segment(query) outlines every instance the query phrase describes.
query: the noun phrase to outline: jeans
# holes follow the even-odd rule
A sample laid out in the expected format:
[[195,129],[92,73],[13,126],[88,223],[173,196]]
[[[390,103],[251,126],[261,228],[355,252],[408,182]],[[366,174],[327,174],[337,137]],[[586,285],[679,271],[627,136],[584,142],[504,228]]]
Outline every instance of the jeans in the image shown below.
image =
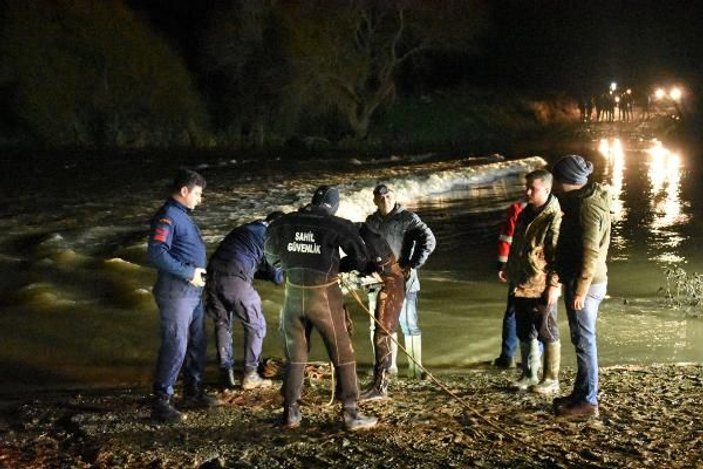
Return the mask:
[[509,360],[513,358],[517,350],[518,342],[517,333],[516,316],[515,312],[514,299],[513,295],[508,295],[507,303],[503,318],[502,325],[501,358]]
[[220,368],[225,369],[231,368],[234,364],[232,345],[232,322],[233,316],[241,322],[244,330],[244,365],[245,371],[255,371],[258,367],[261,357],[263,343],[266,333],[266,323],[262,310],[260,297],[252,285],[250,280],[246,280],[237,276],[221,276],[215,273],[212,280],[208,284],[206,292],[206,313],[215,321],[215,328],[218,362]]
[[419,336],[421,333],[418,322],[417,304],[418,298],[418,294],[417,290],[412,292],[406,292],[405,300],[402,307],[399,319],[399,322],[404,335],[409,336]]
[[599,305],[605,296],[607,289],[607,283],[592,284],[588,290],[583,309],[577,311],[571,308],[575,291],[575,280],[565,281],[565,293],[564,298],[569,324],[571,340],[576,350],[577,371],[572,394],[575,401],[584,401],[592,405],[597,405],[598,385],[598,368],[596,330],[596,323]]
[[186,387],[191,389],[200,385],[205,364],[207,339],[205,334],[203,304],[201,296],[176,297],[168,296],[155,296],[160,311],[161,325],[161,345],[159,350],[153,390],[156,395],[167,397],[173,396],[173,389],[182,366],[184,371],[184,380]]

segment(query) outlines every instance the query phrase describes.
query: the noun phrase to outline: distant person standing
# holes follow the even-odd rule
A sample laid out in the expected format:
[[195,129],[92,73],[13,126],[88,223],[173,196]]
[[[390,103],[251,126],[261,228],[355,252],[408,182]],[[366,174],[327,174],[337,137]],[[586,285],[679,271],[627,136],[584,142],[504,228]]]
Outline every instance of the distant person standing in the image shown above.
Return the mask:
[[[512,368],[516,365],[514,357],[518,344],[514,304],[514,298],[511,285],[509,289],[506,308],[503,316],[502,327],[501,354],[493,361],[494,366],[501,368]],[[508,283],[507,275],[504,275],[509,253],[513,238],[518,217],[528,203],[522,198],[510,205],[508,209],[506,218],[501,228],[498,240],[498,277],[501,282]]]
[[347,326],[343,295],[338,280],[340,269],[340,247],[349,258],[345,263],[349,269],[363,270],[368,260],[365,246],[354,223],[334,215],[339,207],[339,193],[335,187],[321,185],[314,193],[311,203],[297,211],[278,218],[270,225],[265,245],[265,255],[270,264],[282,268],[286,275],[284,304],[281,314],[281,331],[284,337],[287,362],[282,392],[284,403],[283,427],[296,428],[301,424],[299,405],[309,347],[309,334],[313,327],[320,332],[337,378],[336,397],[342,402],[344,423],[347,430],[354,431],[376,426],[377,418],[363,416],[358,409],[359,394],[355,355]]
[[206,290],[206,314],[214,320],[218,362],[223,386],[231,389],[235,387],[233,368],[234,360],[232,348],[232,323],[233,315],[244,327],[244,370],[241,387],[245,390],[273,385],[271,380],[263,379],[258,373],[264,339],[266,335],[266,322],[262,309],[261,299],[253,285],[254,278],[269,280],[277,284],[283,283],[283,271],[270,266],[264,256],[264,242],[269,223],[284,214],[281,212],[272,212],[263,220],[257,220],[235,228],[225,237],[211,257],[208,266],[208,280]]
[[[553,175],[542,168],[525,175],[525,195],[527,205],[518,217],[513,240],[504,274],[510,282],[516,318],[517,335],[520,340],[522,371],[521,377],[511,384],[511,388],[522,391],[528,390],[544,394],[559,392],[560,346],[557,317],[557,303],[561,289],[555,269],[555,250],[561,222],[561,210],[557,198],[551,194]],[[544,354],[543,379],[539,380],[540,356],[539,344],[543,345]]]
[[567,155],[554,164],[555,192],[558,196],[563,213],[563,218],[556,250],[556,270],[565,289],[564,298],[569,324],[571,339],[576,351],[577,372],[572,392],[567,396],[556,398],[554,404],[556,415],[570,418],[598,416],[598,368],[596,326],[599,306],[607,292],[607,267],[606,262],[610,240],[611,224],[611,195],[605,186],[588,180],[593,170],[593,165],[578,155]]
[[[395,192],[385,184],[379,184],[374,188],[373,195],[377,211],[367,217],[366,222],[370,228],[380,233],[389,245],[406,277],[406,288],[405,301],[402,308],[399,321],[404,334],[404,344],[409,354],[416,362],[421,364],[422,349],[421,336],[418,319],[417,306],[418,293],[420,289],[420,282],[416,270],[423,266],[429,256],[435,249],[436,241],[431,229],[414,213],[404,208],[397,202]],[[422,375],[421,371],[412,360],[409,360],[408,376],[420,379]],[[391,363],[391,368],[396,364]]]
[[184,378],[183,405],[187,407],[212,407],[217,402],[203,391],[202,384],[206,353],[206,336],[205,332],[202,293],[205,282],[206,250],[199,228],[189,214],[201,203],[206,181],[200,174],[189,170],[181,170],[176,175],[170,196],[152,219],[147,251],[148,262],[159,270],[153,293],[160,312],[161,328],[161,340],[153,388],[152,419],[158,422],[176,422],[185,418],[172,404],[173,389],[182,366]]

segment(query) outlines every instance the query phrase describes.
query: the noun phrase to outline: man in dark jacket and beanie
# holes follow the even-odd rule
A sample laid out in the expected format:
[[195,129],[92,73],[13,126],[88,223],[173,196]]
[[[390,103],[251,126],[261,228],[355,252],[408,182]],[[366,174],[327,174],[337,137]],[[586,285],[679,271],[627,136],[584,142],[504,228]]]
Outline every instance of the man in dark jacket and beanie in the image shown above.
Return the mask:
[[286,274],[284,305],[281,314],[281,330],[284,336],[287,362],[282,390],[284,401],[284,427],[291,428],[299,426],[301,418],[298,403],[301,394],[309,347],[308,339],[310,330],[314,327],[319,331],[334,367],[338,385],[336,395],[343,405],[343,416],[345,427],[352,431],[374,427],[378,420],[374,417],[366,417],[358,412],[358,387],[355,356],[347,326],[342,293],[338,281],[338,274],[340,270],[340,247],[349,258],[349,269],[362,270],[367,261],[366,248],[354,224],[345,219],[334,216],[339,206],[339,194],[336,188],[322,185],[314,192],[311,203],[298,211],[280,217],[269,226],[265,247],[265,255],[271,265],[280,266]]
[[566,155],[552,167],[555,180],[554,190],[558,197],[563,213],[559,239],[557,244],[555,265],[560,281],[564,287],[564,298],[569,324],[571,340],[576,350],[577,371],[573,391],[568,396],[556,398],[554,404],[556,415],[572,418],[598,416],[598,367],[596,333],[596,322],[599,306],[607,292],[607,271],[606,260],[610,241],[612,197],[606,186],[588,180],[593,170],[593,165],[578,155]]
[[244,330],[244,372],[242,380],[242,388],[246,390],[258,387],[268,387],[272,385],[272,381],[259,377],[258,370],[264,338],[266,334],[266,322],[262,310],[261,299],[253,285],[253,279],[258,278],[271,281],[278,285],[283,282],[283,271],[270,266],[264,256],[264,244],[267,228],[270,222],[281,216],[284,212],[277,211],[268,215],[265,220],[259,220],[237,227],[226,236],[211,257],[208,266],[208,280],[206,290],[206,313],[214,320],[218,360],[223,384],[226,388],[234,388],[232,341],[232,314],[242,323]]
[[189,214],[201,201],[206,179],[194,171],[182,170],[177,173],[172,186],[171,195],[152,219],[147,251],[147,259],[159,272],[153,292],[160,314],[161,345],[159,350],[153,388],[152,419],[158,422],[175,422],[186,418],[171,403],[175,384],[182,366],[184,383],[183,405],[193,407],[212,407],[217,402],[204,392],[202,383],[206,354],[206,339],[202,295],[202,290],[205,285],[206,250],[199,228]]

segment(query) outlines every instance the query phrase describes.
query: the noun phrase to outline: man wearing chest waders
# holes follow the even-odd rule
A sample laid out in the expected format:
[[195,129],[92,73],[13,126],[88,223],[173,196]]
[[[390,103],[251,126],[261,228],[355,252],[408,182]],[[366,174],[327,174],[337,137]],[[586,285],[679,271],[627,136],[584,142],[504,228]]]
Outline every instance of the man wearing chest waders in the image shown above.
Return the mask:
[[359,396],[361,401],[388,399],[388,390],[390,369],[392,365],[393,345],[391,336],[398,326],[400,314],[405,298],[405,286],[406,280],[405,273],[398,263],[397,259],[389,245],[380,233],[365,223],[360,223],[359,232],[366,245],[369,256],[369,261],[365,269],[359,273],[368,275],[377,272],[383,280],[380,289],[375,295],[376,300],[373,304],[372,314],[377,322],[373,330],[373,341],[375,361],[373,371],[373,379],[370,387]]
[[301,418],[298,401],[301,395],[309,347],[308,340],[310,330],[314,327],[320,332],[337,378],[336,397],[343,403],[343,418],[346,429],[352,431],[370,428],[376,425],[377,418],[364,416],[358,412],[358,387],[355,356],[347,327],[342,292],[338,282],[340,267],[340,247],[349,258],[346,263],[352,269],[360,271],[367,261],[366,247],[353,223],[345,219],[334,216],[339,206],[339,193],[335,187],[321,186],[314,193],[311,203],[299,210],[276,219],[269,227],[265,247],[265,255],[270,265],[282,267],[286,275],[284,304],[281,315],[281,330],[284,337],[287,362],[282,390],[284,402],[283,427],[294,428],[300,426]]

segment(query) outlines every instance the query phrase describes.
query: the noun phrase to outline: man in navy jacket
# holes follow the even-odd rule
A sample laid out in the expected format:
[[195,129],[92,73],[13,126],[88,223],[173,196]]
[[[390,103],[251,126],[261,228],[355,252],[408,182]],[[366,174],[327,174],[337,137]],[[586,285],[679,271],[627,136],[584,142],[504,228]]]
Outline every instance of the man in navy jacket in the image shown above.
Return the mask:
[[202,382],[206,351],[206,340],[202,296],[202,292],[205,282],[206,250],[199,228],[189,214],[202,201],[202,192],[206,184],[204,178],[194,171],[180,170],[175,177],[171,195],[152,219],[147,251],[148,262],[159,270],[153,293],[160,312],[161,345],[159,351],[153,388],[152,419],[158,422],[175,422],[186,418],[171,403],[175,384],[182,366],[184,377],[183,405],[193,407],[211,407],[217,403],[202,390]]
[[224,386],[228,388],[234,388],[232,341],[231,327],[233,314],[241,322],[244,329],[244,373],[242,381],[242,389],[272,386],[272,381],[260,377],[257,371],[261,357],[263,342],[266,332],[266,322],[263,314],[261,299],[253,285],[253,278],[269,279],[276,284],[283,283],[283,271],[271,266],[264,257],[264,242],[269,223],[284,214],[281,212],[272,212],[263,220],[258,220],[235,228],[224,238],[210,259],[208,266],[208,280],[206,290],[206,314],[214,320],[215,326],[218,361]]

